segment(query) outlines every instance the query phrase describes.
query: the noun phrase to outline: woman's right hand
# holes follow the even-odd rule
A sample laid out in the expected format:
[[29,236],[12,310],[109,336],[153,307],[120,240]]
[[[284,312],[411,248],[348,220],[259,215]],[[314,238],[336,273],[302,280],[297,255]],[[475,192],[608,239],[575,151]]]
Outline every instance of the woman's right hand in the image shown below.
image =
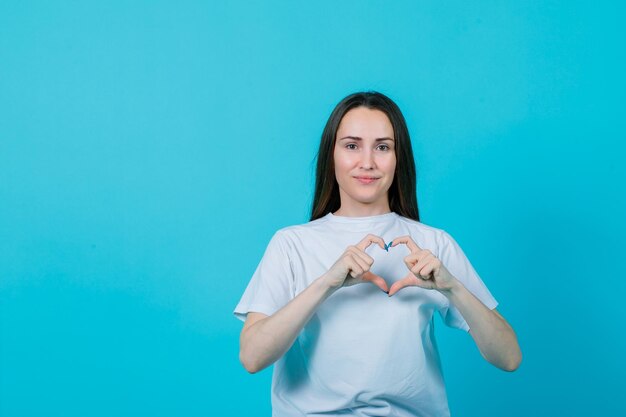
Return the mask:
[[314,314],[319,305],[336,290],[342,287],[370,281],[388,294],[388,288],[384,279],[368,271],[375,261],[363,251],[374,242],[384,249],[385,245],[381,238],[373,235],[367,235],[362,241],[353,246],[349,246],[342,255],[329,270],[318,278],[284,306],[272,315],[268,316],[261,313],[250,312],[241,334],[240,345],[240,358],[246,369],[250,372],[257,372],[269,366],[285,354],[292,345],[306,324]]
[[387,284],[383,278],[369,271],[374,261],[369,255],[365,253],[365,249],[373,243],[377,244],[384,250],[385,244],[382,238],[369,233],[365,238],[355,245],[348,246],[346,250],[324,275],[324,279],[331,289],[336,289],[365,282],[370,282],[377,286],[383,291],[387,293],[390,292]]

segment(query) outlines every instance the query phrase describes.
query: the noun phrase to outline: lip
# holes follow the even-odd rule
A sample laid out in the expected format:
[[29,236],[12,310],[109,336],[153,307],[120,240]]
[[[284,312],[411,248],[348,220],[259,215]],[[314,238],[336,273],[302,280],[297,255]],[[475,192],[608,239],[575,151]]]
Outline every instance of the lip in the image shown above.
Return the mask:
[[380,179],[380,177],[360,176],[355,176],[354,178],[363,184],[370,184],[374,182],[379,179]]

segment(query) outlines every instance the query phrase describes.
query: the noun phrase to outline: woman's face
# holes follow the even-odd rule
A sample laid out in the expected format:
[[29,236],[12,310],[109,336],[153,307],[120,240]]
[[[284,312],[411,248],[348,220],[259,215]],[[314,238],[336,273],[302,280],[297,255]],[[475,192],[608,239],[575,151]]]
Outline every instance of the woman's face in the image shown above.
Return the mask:
[[362,107],[357,107],[347,112],[342,119],[338,128],[334,151],[335,175],[339,186],[342,212],[351,208],[361,209],[365,206],[377,209],[389,210],[388,199],[388,191],[393,181],[396,164],[394,134],[393,128],[389,119],[383,111]]

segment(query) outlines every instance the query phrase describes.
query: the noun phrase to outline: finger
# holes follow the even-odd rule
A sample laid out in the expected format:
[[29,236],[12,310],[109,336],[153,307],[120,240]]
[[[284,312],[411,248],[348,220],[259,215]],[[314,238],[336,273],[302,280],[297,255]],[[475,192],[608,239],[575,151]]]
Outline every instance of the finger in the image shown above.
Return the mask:
[[363,272],[369,271],[371,265],[365,260],[360,256],[357,249],[353,249],[355,250],[348,252],[352,258],[352,259],[355,263],[359,265],[359,266]]
[[411,268],[410,271],[418,278],[422,280],[429,280],[433,278],[430,274],[425,272],[427,269],[429,265],[427,262],[420,262]]
[[398,292],[399,290],[408,286],[413,286],[417,285],[417,278],[411,273],[409,273],[406,277],[394,283],[389,290],[389,296],[391,296]]
[[404,260],[405,263],[409,268],[410,269],[417,264],[422,261],[430,255],[430,251],[426,250],[423,250],[418,252],[414,252],[405,257]]
[[406,256],[409,257],[413,257],[418,260],[421,260],[427,257],[435,257],[433,253],[428,249],[420,249],[419,251],[413,252]]
[[358,278],[364,271],[364,269],[357,263],[352,254],[347,254],[344,258],[349,270],[348,273],[351,277],[356,278]]
[[379,287],[380,289],[386,293],[389,293],[389,289],[387,284],[385,280],[381,277],[369,271],[367,271],[363,274],[362,278],[364,281],[368,281]]
[[374,259],[364,252],[355,246],[348,246],[347,251],[357,256],[361,259],[370,267],[374,264]]
[[425,280],[415,276],[411,273],[409,273],[408,276],[400,280],[393,284],[390,290],[389,297],[398,292],[402,288],[410,286],[414,286],[425,289],[431,289],[435,288],[435,283],[431,280]]
[[385,244],[382,238],[372,234],[368,234],[365,238],[355,245],[358,248],[363,251],[373,243],[377,243],[384,251],[385,247]]
[[428,262],[420,269],[419,274],[421,276],[425,278],[423,279],[433,279],[432,273],[434,268],[434,266],[432,262]]
[[427,274],[430,280],[436,279],[435,278],[435,274],[439,272],[442,265],[439,259],[435,257],[432,257],[422,269],[420,272],[421,275]]
[[[418,254],[408,262],[405,261],[410,270],[416,274],[425,275],[420,273],[424,267],[432,263],[438,259],[426,250]],[[417,262],[413,263],[414,259],[417,259]]]
[[394,247],[399,244],[403,243],[408,247],[411,252],[417,252],[421,251],[421,249],[413,240],[410,236],[406,235],[407,236],[404,236],[393,239],[391,247]]

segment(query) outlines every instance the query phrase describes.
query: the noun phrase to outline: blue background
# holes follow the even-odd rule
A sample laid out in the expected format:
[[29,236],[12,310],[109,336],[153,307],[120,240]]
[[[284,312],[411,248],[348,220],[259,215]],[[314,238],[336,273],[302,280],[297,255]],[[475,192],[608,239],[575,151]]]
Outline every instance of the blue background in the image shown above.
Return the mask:
[[275,229],[308,221],[313,189],[314,159],[323,125],[335,104],[352,91],[374,89],[386,93],[401,106],[411,131],[418,170],[418,199],[423,222],[453,234],[500,303],[499,309],[517,331],[525,358],[515,374],[497,370],[482,359],[469,335],[436,324],[451,408],[454,416],[623,415],[625,256],[626,212],[624,155],[626,79],[625,12],[621,2],[375,1],[308,2],[98,1],[5,1],[0,6],[0,409],[1,416],[270,416],[270,369],[250,376],[238,362],[238,337],[242,324],[231,314]]

